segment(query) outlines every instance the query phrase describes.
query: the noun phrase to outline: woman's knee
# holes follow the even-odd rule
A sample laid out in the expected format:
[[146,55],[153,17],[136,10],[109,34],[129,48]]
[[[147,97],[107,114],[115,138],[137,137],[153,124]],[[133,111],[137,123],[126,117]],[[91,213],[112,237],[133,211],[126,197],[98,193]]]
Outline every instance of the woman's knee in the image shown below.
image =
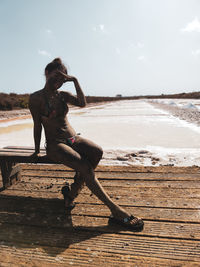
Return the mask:
[[98,147],[96,153],[95,158],[99,161],[100,161],[103,155],[103,149],[100,147]]
[[91,159],[91,163],[94,169],[95,169],[99,162],[102,158],[103,154],[103,151],[101,147],[96,147],[96,148],[93,153],[93,155]]

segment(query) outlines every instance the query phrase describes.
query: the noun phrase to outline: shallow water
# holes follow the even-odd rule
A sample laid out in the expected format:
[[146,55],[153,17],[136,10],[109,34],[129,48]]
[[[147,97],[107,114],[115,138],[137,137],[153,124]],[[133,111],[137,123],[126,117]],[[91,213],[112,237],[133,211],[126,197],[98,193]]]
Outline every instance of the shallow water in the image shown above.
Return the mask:
[[[73,127],[85,137],[90,139],[102,146],[105,149],[121,149],[125,150],[138,149],[147,149],[151,148],[158,149],[200,149],[200,128],[192,124],[183,121],[170,115],[166,112],[155,108],[145,100],[138,100],[136,101],[121,101],[88,108],[72,110],[69,114],[69,120]],[[18,120],[0,123],[0,147],[11,145],[26,146],[33,146],[33,135],[32,130],[33,124],[31,119],[26,119],[24,120]],[[41,147],[43,146],[45,141],[44,135],[42,135]]]

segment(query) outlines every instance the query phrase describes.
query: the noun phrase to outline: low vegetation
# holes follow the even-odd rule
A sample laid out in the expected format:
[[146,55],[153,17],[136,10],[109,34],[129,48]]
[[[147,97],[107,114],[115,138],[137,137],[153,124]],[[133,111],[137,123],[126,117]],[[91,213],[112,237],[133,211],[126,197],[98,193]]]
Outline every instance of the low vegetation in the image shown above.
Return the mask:
[[[12,93],[8,94],[4,93],[0,93],[0,110],[8,110],[19,109],[28,108],[29,94],[20,94]],[[121,99],[123,97],[117,97],[119,96],[113,97],[106,97],[90,96],[86,96],[87,103],[92,103],[109,101],[113,101]],[[131,99],[128,97],[126,98],[124,98],[122,99]]]
[[[92,96],[86,96],[87,103],[93,103],[110,101],[123,100],[132,100],[146,98],[150,99],[157,98],[183,98],[196,99],[200,99],[200,92],[193,92],[189,93],[171,94],[154,95],[138,96],[134,96],[124,97],[121,95],[117,95],[116,97],[112,97]],[[4,93],[0,93],[0,110],[6,110],[21,109],[28,108],[28,106],[29,94],[20,94],[12,93],[8,94]]]
[[20,94],[12,93],[8,94],[4,93],[0,93],[0,110],[10,110],[15,109],[28,108],[28,106],[29,94]]

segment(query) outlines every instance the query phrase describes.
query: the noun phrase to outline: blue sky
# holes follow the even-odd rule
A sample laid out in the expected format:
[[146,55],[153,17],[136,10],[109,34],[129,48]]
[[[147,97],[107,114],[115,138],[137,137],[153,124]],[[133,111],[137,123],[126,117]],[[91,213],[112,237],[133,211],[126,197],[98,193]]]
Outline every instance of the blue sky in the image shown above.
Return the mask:
[[[45,80],[43,72],[46,64],[56,57],[61,57],[69,70],[69,74],[77,77],[86,95],[113,96],[117,94],[128,95],[140,95],[200,91],[200,0],[194,0],[67,0],[0,0],[0,56],[1,60],[0,69],[1,74],[0,85],[0,92],[31,93],[44,87]],[[72,84],[65,84],[62,89],[76,93]]]

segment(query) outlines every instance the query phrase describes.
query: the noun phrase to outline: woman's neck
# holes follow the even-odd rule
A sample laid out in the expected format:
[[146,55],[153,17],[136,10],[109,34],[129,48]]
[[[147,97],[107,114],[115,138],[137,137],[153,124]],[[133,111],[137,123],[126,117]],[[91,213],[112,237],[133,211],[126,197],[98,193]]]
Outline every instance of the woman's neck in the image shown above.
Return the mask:
[[47,95],[50,96],[56,96],[58,93],[58,91],[51,86],[47,83],[46,82],[44,89]]

